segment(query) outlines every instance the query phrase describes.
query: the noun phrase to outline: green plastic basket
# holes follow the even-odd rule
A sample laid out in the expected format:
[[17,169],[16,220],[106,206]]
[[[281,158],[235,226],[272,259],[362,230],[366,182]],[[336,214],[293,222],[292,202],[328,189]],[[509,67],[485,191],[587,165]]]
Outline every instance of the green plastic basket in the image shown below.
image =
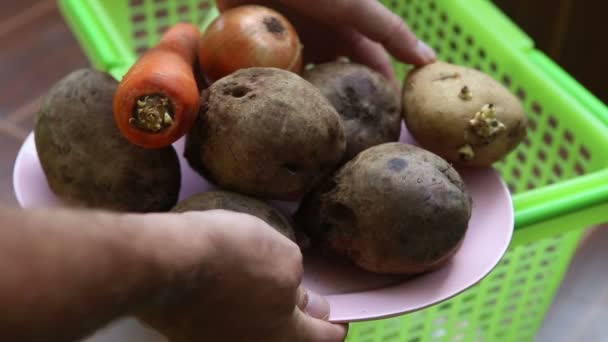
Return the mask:
[[[386,0],[384,4],[407,20],[418,36],[431,44],[439,53],[442,60],[475,67],[491,75],[511,89],[523,102],[529,114],[530,124],[529,136],[521,146],[505,160],[496,165],[514,194],[516,230],[510,249],[496,269],[478,285],[450,300],[418,312],[390,319],[352,324],[348,341],[368,342],[479,341],[532,341],[539,328],[557,290],[585,228],[608,221],[608,154],[605,149],[608,144],[608,108],[542,53],[534,48],[534,42],[488,0]],[[143,51],[157,41],[162,33],[172,24],[179,21],[187,21],[203,26],[218,13],[212,2],[205,0],[61,0],[60,5],[63,14],[94,66],[120,78]],[[395,62],[399,76],[403,78],[408,66]]]

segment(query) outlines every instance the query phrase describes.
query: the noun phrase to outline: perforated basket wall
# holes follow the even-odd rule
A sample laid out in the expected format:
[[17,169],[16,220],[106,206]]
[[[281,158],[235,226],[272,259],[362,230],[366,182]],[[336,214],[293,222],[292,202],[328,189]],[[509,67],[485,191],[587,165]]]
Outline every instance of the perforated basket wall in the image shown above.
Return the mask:
[[[566,269],[584,228],[592,224],[608,221],[608,171],[608,154],[604,150],[608,143],[608,109],[534,47],[533,42],[487,0],[383,0],[386,6],[407,20],[418,36],[431,44],[446,61],[475,67],[491,75],[506,86],[524,102],[530,121],[529,136],[519,148],[507,158],[496,165],[513,192],[516,211],[516,231],[511,248],[497,268],[478,285],[446,302],[406,316],[350,325],[349,341],[367,342],[480,341],[532,341]],[[213,2],[202,0],[127,0],[101,1],[61,0],[62,12],[94,65],[120,78],[140,54],[157,41],[162,33],[174,22],[185,21],[201,24],[213,8]],[[395,68],[401,79],[409,67],[395,61]]]
[[562,273],[580,236],[579,231],[548,238],[526,245],[512,248],[493,272],[479,284],[460,295],[439,305],[404,316],[372,322],[358,323],[351,326],[348,341],[369,342],[389,341],[394,342],[419,342],[430,341],[453,342],[463,341],[470,342],[501,341],[532,341],[542,321],[546,307],[550,304],[553,292],[562,277]]

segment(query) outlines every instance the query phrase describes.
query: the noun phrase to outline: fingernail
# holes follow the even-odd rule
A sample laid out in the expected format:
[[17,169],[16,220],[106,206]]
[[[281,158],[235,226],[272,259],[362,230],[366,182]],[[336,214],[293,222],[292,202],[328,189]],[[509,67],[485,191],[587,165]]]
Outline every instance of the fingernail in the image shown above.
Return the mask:
[[327,320],[325,319],[329,318],[330,308],[328,301],[322,296],[318,294],[308,290],[308,301],[307,306],[303,309],[307,314],[315,318]]
[[433,62],[437,57],[435,51],[428,45],[424,42],[420,40],[419,40],[417,44],[416,49],[417,54],[423,58],[427,63]]

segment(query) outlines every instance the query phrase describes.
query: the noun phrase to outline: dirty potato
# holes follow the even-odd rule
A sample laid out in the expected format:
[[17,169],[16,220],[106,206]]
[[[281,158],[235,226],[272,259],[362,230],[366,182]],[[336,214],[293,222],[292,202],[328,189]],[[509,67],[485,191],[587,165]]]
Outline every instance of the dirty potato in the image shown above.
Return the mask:
[[345,165],[323,184],[305,198],[295,217],[298,227],[308,233],[313,243],[347,258],[360,267],[371,272],[390,274],[419,274],[443,266],[458,249],[466,233],[471,213],[471,198],[459,174],[443,159],[427,151],[412,145],[397,143],[387,143],[367,149]]
[[187,138],[185,155],[191,166],[208,179],[224,189],[258,197],[285,200],[298,199],[336,167],[344,153],[346,144],[343,126],[334,108],[313,85],[291,72],[274,68],[251,68],[240,70],[215,82],[208,90],[197,122]]
[[71,206],[104,209],[125,212],[160,212],[170,210],[178,200],[181,179],[180,166],[176,152],[172,146],[156,150],[148,150],[133,145],[121,135],[114,120],[112,108],[113,97],[118,85],[117,81],[108,74],[93,69],[81,69],[72,72],[55,84],[46,96],[38,113],[34,131],[36,148],[41,165],[51,190],[66,204]]
[[398,141],[401,128],[401,100],[398,92],[383,76],[366,66],[360,64],[340,61],[317,65],[312,69],[305,72],[303,77],[317,87],[333,106],[340,115],[344,125],[347,143],[344,161],[348,161],[360,152],[370,147],[384,143]]

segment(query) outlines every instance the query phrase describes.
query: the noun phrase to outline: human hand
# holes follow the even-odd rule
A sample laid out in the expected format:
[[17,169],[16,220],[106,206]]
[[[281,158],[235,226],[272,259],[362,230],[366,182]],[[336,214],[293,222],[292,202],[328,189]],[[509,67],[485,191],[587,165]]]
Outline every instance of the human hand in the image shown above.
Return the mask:
[[400,16],[393,13],[376,0],[269,0],[216,0],[218,8],[222,11],[235,6],[246,4],[257,4],[274,8],[286,16],[296,28],[304,46],[304,63],[319,63],[331,61],[341,56],[346,56],[355,62],[367,65],[381,73],[393,84],[398,84],[387,50],[398,60],[418,66],[427,64],[436,60],[435,52],[426,44],[417,38]]
[[173,275],[165,292],[159,295],[154,305],[136,314],[145,322],[169,338],[171,342],[214,341],[265,341],[323,342],[344,341],[346,333],[346,327],[325,322],[329,314],[329,306],[323,298],[305,290],[300,286],[303,270],[301,253],[298,246],[260,220],[252,216],[224,211],[209,211],[202,213],[188,213],[155,216],[153,224],[164,229],[155,229],[158,237],[158,257],[164,273]]

